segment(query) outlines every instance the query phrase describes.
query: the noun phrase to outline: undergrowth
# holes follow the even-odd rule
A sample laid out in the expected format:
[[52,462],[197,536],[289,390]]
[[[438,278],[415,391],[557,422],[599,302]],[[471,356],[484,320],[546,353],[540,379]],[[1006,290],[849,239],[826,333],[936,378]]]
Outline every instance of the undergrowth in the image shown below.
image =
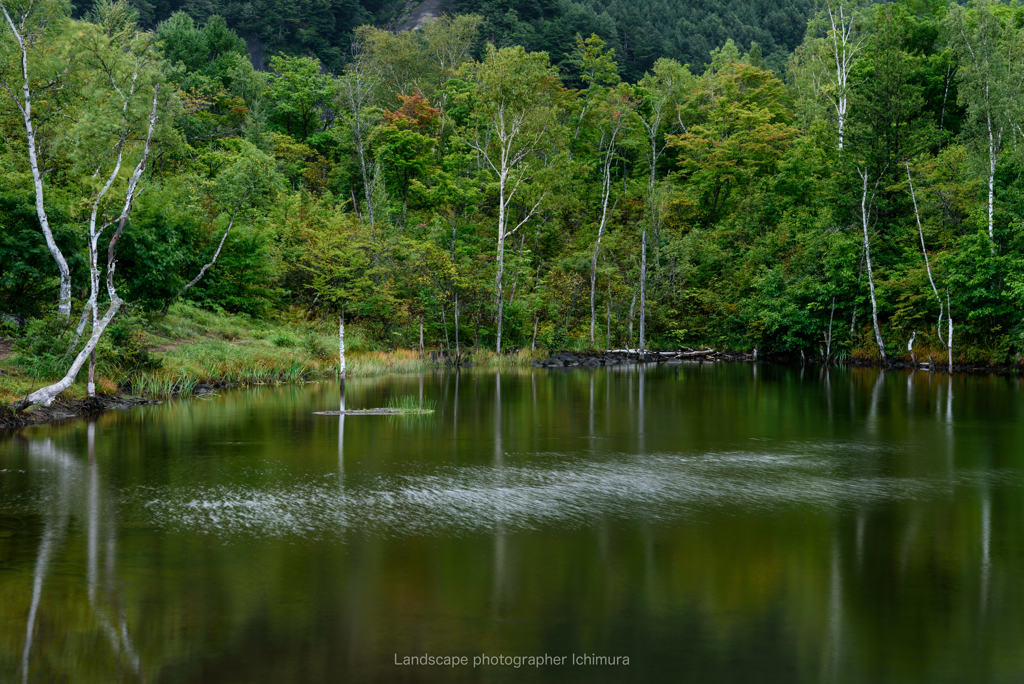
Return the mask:
[[[286,312],[276,319],[256,319],[247,315],[205,310],[186,302],[177,302],[163,315],[146,316],[132,309],[112,324],[97,350],[97,389],[100,394],[114,394],[120,391],[157,398],[192,394],[200,384],[229,383],[244,385],[307,381],[338,374],[338,333],[333,321],[309,321],[299,312]],[[15,339],[15,355],[0,362],[0,402],[9,403],[59,379],[75,356],[71,346],[75,314],[72,321],[57,318],[30,322]],[[440,366],[437,362],[421,357],[417,350],[375,350],[358,325],[346,325],[346,374],[356,376],[421,372]],[[477,366],[496,368],[524,365],[545,354],[528,350],[500,355],[485,350],[467,353],[462,360]],[[87,371],[83,368],[74,384],[61,397],[72,400],[85,398]]]

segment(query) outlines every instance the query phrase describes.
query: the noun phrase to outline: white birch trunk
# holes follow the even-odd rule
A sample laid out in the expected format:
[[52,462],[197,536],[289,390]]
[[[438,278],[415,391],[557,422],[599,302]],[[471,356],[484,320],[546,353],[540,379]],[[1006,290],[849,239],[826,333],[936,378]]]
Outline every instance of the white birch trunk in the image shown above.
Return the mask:
[[344,339],[345,334],[344,323],[344,314],[339,315],[339,377],[341,378],[342,386],[343,388],[346,375],[345,342]]
[[988,115],[987,120],[989,143],[988,193],[987,205],[988,219],[988,231],[991,245],[994,254],[994,177],[998,153],[996,141],[991,119]]
[[949,292],[947,287],[947,319],[948,323],[947,340],[948,362],[948,370],[949,374],[953,374],[953,322],[951,312],[951,307],[949,299]]
[[913,185],[909,166],[909,162],[906,162],[908,181],[911,193],[918,228],[922,251],[930,284],[938,302],[940,308],[937,326],[937,333],[940,343],[945,344],[942,337],[943,304],[934,281],[927,252],[923,234],[923,229],[916,201],[916,197]]
[[497,325],[496,353],[500,355],[501,351],[503,312],[503,306],[504,302],[502,285],[504,269],[504,246],[506,234],[505,229],[507,218],[507,205],[505,200],[506,194],[508,173],[505,167],[506,155],[504,148],[501,154],[503,171],[499,175],[499,207],[497,253],[497,267],[495,279],[495,290],[498,304]]
[[26,138],[35,195],[35,207],[46,244],[58,268],[60,283],[58,306],[58,315],[65,317],[71,316],[71,281],[70,270],[66,259],[55,241],[49,222],[45,204],[42,172],[39,165],[35,128],[32,119],[32,101],[33,97],[29,73],[27,40],[31,40],[31,36],[27,34],[25,25],[30,9],[20,16],[17,25],[8,12],[6,5],[0,3],[5,18],[19,47],[20,54],[22,102],[18,101],[13,92],[9,92],[22,117]]
[[[201,281],[207,271],[215,264],[232,229],[234,220],[238,211],[237,207],[233,209],[229,222],[224,232],[216,250],[211,260],[201,268],[199,273],[174,296],[173,301],[179,298],[186,292]],[[164,312],[168,310],[170,303],[165,307]]]
[[641,246],[640,298],[639,344],[638,349],[641,356],[645,351],[645,322],[646,288],[647,245],[647,230],[645,225],[642,233]]
[[868,175],[867,170],[858,169],[863,181],[862,207],[862,221],[865,259],[869,284],[869,288],[872,307],[872,318],[876,342],[879,350],[883,366],[888,363],[887,358],[878,320],[877,305],[870,252],[869,226],[870,218],[870,203],[868,199]]
[[608,208],[611,192],[610,170],[617,150],[617,140],[625,120],[626,116],[620,116],[614,120],[612,129],[608,133],[609,139],[607,145],[602,144],[603,151],[602,166],[602,180],[601,217],[598,228],[598,234],[595,242],[592,259],[590,298],[591,317],[590,324],[590,346],[594,348],[595,340],[596,308],[595,300],[596,296],[596,273],[602,237],[607,224],[609,212]]
[[863,47],[863,39],[855,37],[855,24],[851,9],[843,0],[828,2],[826,6],[828,25],[826,40],[829,50],[828,61],[833,63],[825,67],[824,60],[819,57],[826,78],[832,87],[825,90],[827,97],[831,102],[837,118],[838,149],[843,150],[848,109],[849,93],[851,88],[850,75],[858,60],[858,55]]
[[363,119],[364,113],[370,104],[373,93],[379,83],[379,77],[372,77],[360,68],[357,64],[342,82],[341,94],[340,98],[352,117],[351,127],[355,146],[359,160],[361,176],[363,181],[365,201],[365,213],[372,228],[375,226],[375,211],[370,171],[371,162],[367,158],[367,136],[368,124]]

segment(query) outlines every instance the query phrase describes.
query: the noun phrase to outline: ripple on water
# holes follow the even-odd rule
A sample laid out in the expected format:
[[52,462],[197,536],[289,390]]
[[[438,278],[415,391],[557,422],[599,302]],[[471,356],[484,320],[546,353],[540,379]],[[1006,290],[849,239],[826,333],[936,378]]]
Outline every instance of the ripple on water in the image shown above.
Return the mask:
[[489,532],[499,528],[508,531],[586,526],[604,518],[664,522],[690,517],[702,510],[730,508],[750,513],[762,513],[797,506],[828,507],[862,505],[882,501],[932,498],[972,479],[970,473],[936,477],[850,477],[836,471],[835,461],[811,454],[788,455],[734,452],[689,456],[673,454],[623,455],[601,461],[565,455],[544,465],[442,467],[428,473],[376,477],[362,482],[328,475],[265,486],[235,485],[186,488],[138,488],[125,493],[123,515],[138,522],[172,530],[206,531],[220,535],[325,537],[345,533],[385,536],[430,534],[459,535]]

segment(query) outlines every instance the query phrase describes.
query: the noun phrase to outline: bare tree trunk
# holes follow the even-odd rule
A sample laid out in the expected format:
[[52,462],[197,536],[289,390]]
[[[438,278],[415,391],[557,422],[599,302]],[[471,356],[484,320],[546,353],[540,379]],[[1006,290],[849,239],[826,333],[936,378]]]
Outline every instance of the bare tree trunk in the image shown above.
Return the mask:
[[90,358],[88,373],[87,392],[89,397],[95,397],[95,378],[96,356],[96,352],[94,348],[91,353]]
[[456,356],[457,358],[461,357],[460,335],[459,326],[460,301],[459,299],[457,286],[455,289],[454,316],[454,330],[456,345]]
[[906,162],[908,181],[911,193],[922,250],[927,272],[931,286],[936,297],[940,308],[937,327],[937,333],[940,343],[945,344],[942,338],[943,303],[934,281],[925,244],[922,225],[916,201],[916,197],[909,168],[909,162]]
[[940,114],[939,129],[941,133],[944,129],[944,117],[951,79],[953,72],[953,65],[952,62],[947,66],[947,72],[944,83],[944,92]]
[[507,204],[505,198],[506,191],[507,173],[502,173],[499,177],[499,206],[498,229],[497,258],[497,266],[495,280],[495,289],[498,307],[497,322],[496,352],[500,355],[501,351],[503,312],[504,302],[502,288],[504,265],[504,251]]
[[848,98],[850,88],[849,77],[858,60],[858,55],[863,45],[863,39],[856,36],[854,16],[845,3],[841,2],[827,2],[825,6],[830,28],[827,32],[827,39],[831,52],[829,61],[834,63],[834,67],[830,64],[826,69],[827,77],[830,82],[832,94],[829,98],[837,115],[838,147],[840,151],[844,148],[845,125],[847,120]]
[[344,312],[339,317],[339,375],[343,383],[346,376],[345,339]]
[[531,351],[535,351],[536,347],[536,339],[538,330],[539,320],[539,314],[535,314],[535,322],[533,334],[531,344]]
[[423,317],[421,314],[419,321],[419,350],[421,361],[424,357],[424,336]]
[[[863,189],[861,206],[865,261],[866,262],[872,308],[872,317],[876,342],[879,349],[882,364],[886,366],[888,362],[878,320],[878,313],[870,251],[869,227],[870,217],[870,203],[868,197],[868,175],[866,167],[863,171],[858,169],[863,181]],[[873,193],[871,200],[873,202]]]
[[[850,333],[850,338],[851,344],[853,343],[855,330],[856,321],[858,306],[855,299],[851,318]],[[858,273],[857,286],[858,293],[863,274],[864,260],[864,250],[862,244],[862,250]]]
[[605,349],[611,349],[610,338],[611,307],[610,304],[611,300],[611,296],[610,283],[609,288],[608,299],[606,303],[607,307],[606,332],[606,342]]
[[367,160],[367,134],[371,123],[365,120],[364,114],[371,104],[373,93],[378,84],[378,80],[370,76],[356,64],[341,82],[340,98],[352,117],[351,128],[354,145],[358,156],[365,197],[365,213],[371,226],[375,226],[375,218],[371,172],[372,162]]
[[598,232],[594,247],[592,259],[590,298],[591,317],[590,326],[590,344],[593,349],[595,342],[595,334],[596,312],[595,304],[596,284],[596,273],[601,241],[608,219],[608,207],[612,186],[610,176],[610,171],[617,147],[616,142],[619,131],[625,120],[625,116],[615,119],[615,126],[609,134],[609,140],[607,145],[602,144],[604,155],[602,161],[602,178],[601,217],[598,227]]
[[445,334],[445,343],[446,353],[450,356],[451,349],[447,323],[444,304],[441,304],[441,309],[443,326]]
[[518,249],[516,269],[509,299],[509,304],[512,304],[516,290],[521,266],[521,258],[525,237],[525,231],[521,236],[521,241]]
[[832,302],[828,332],[826,339],[826,355],[825,362],[827,363],[830,361],[831,355],[832,333],[834,313],[835,309],[835,297],[833,297]]
[[995,248],[994,233],[994,178],[996,163],[998,155],[993,127],[990,114],[987,119],[989,142],[988,194],[988,232],[993,253]]
[[645,225],[642,235],[641,265],[640,278],[640,316],[639,339],[639,345],[638,349],[640,354],[644,354],[645,350],[645,326],[646,292],[647,241],[646,239],[647,231]]
[[947,339],[948,361],[948,370],[949,374],[953,374],[953,324],[951,308],[949,297],[949,291],[947,285],[947,318],[948,326]]
[[166,303],[162,313],[166,315],[171,304],[194,286],[201,281],[208,269],[212,267],[216,262],[221,252],[227,238],[232,229],[234,220],[238,211],[237,206],[232,212],[229,221],[211,261],[204,265],[196,276],[187,284],[170,300]]
[[636,291],[634,291],[633,297],[631,302],[628,326],[628,343],[627,348],[633,346],[633,333],[635,310],[637,295]]

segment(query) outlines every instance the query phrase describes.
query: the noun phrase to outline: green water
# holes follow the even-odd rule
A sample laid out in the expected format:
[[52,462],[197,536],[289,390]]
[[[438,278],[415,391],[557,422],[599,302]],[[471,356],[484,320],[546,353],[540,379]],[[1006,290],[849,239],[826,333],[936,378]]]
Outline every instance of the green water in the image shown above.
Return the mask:
[[[256,388],[104,414],[96,420],[33,428],[0,438],[0,682],[137,682],[1024,682],[1024,401],[1020,380],[852,370],[738,365],[560,372],[521,370],[356,379],[348,382],[347,408],[385,406],[389,397],[420,396],[437,407],[432,417],[316,416],[313,411],[338,409],[336,383]],[[565,657],[563,665],[472,664],[474,657],[544,656]],[[422,655],[467,657],[466,666],[395,665],[395,660]],[[573,654],[620,659],[618,664],[573,664]]]

